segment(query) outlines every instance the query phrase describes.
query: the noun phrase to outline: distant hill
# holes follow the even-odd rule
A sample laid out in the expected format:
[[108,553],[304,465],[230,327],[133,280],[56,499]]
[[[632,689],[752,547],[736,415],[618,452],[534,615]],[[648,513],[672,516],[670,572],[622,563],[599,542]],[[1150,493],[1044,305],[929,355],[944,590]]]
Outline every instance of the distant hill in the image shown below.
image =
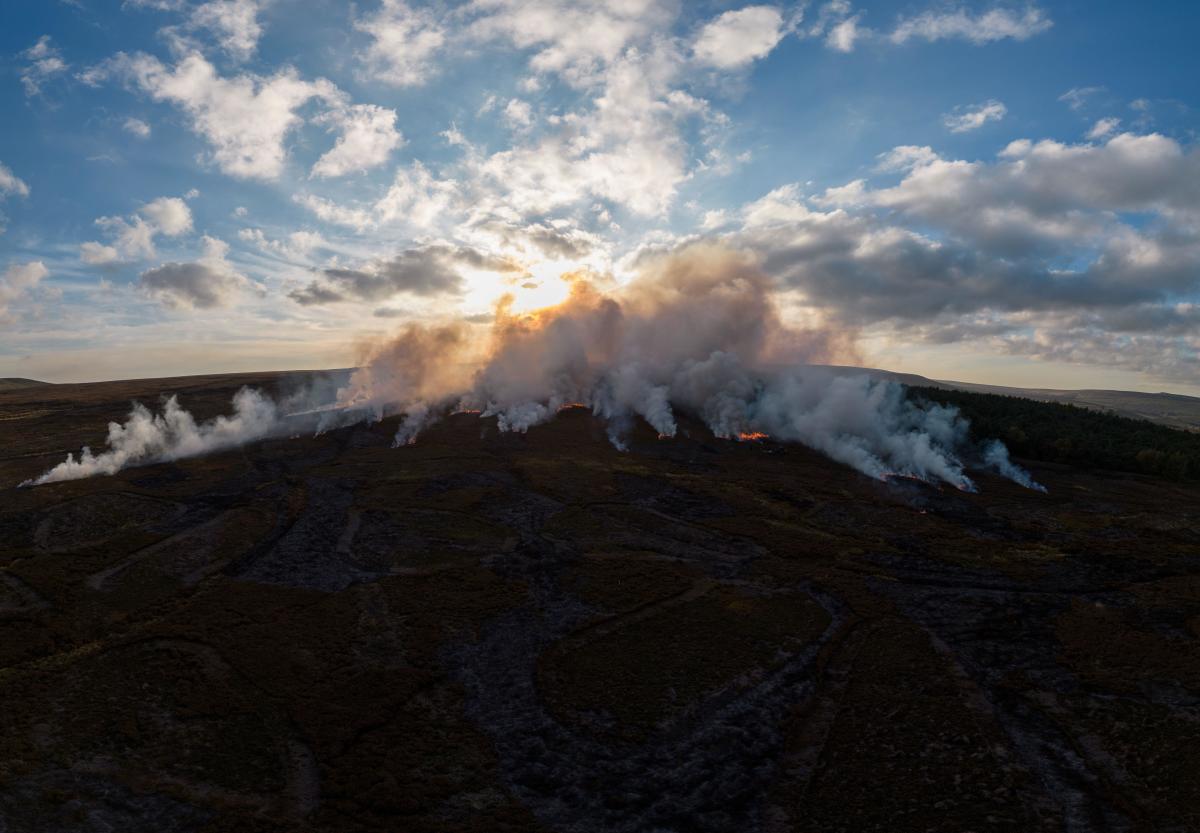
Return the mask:
[[32,387],[49,385],[49,383],[23,378],[0,378],[0,391],[14,390]]
[[1141,419],[1174,428],[1191,431],[1200,431],[1200,398],[1170,393],[1151,393],[1109,390],[1074,390],[1023,388],[931,379],[918,375],[876,369],[836,366],[831,368],[839,372],[862,373],[916,387],[931,387],[1025,398],[1037,401],[1074,405],[1092,410],[1107,412],[1130,418]]

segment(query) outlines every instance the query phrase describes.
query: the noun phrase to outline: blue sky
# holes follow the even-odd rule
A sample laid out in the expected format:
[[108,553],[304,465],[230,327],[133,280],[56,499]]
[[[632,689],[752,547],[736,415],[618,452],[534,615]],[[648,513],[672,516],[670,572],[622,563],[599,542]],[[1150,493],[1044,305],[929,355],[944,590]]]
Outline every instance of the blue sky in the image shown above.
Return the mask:
[[1200,393],[1200,159],[1196,147],[1199,8],[1183,2],[847,2],[767,5],[667,0],[480,0],[444,3],[187,0],[10,0],[0,16],[0,374],[66,381],[254,369],[347,366],[365,343],[408,321],[484,318],[502,293],[523,310],[562,300],[562,273],[585,268],[621,284],[634,278],[647,255],[708,242],[748,252],[770,278],[786,316],[850,335],[845,360],[945,378],[1047,387],[1108,387]]

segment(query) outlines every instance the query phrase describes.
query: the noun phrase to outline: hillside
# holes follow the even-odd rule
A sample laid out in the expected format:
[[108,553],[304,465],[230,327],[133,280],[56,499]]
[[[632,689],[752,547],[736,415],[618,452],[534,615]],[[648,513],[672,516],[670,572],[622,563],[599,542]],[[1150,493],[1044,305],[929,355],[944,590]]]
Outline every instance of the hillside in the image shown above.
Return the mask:
[[1037,401],[1070,404],[1096,411],[1111,412],[1124,417],[1146,420],[1170,427],[1192,431],[1200,431],[1200,398],[1163,392],[1153,393],[1112,390],[1068,390],[1013,387],[946,380],[937,380],[915,374],[901,373],[878,369],[843,366],[829,366],[840,373],[865,374],[894,381],[914,387],[934,387],[1030,399]]
[[[459,413],[432,427],[413,446],[390,447],[398,420],[254,444],[233,451],[30,489],[12,488],[86,443],[97,447],[133,397],[155,402],[159,381],[0,393],[0,694],[0,814],[9,830],[252,831],[259,833],[706,832],[1200,830],[1200,747],[1193,694],[1200,689],[1200,486],[1141,475],[1023,459],[1047,494],[975,470],[976,495],[905,479],[877,482],[802,446],[717,440],[692,421],[670,442],[641,425],[622,454],[608,442],[604,424],[576,407],[523,435],[497,433],[495,420]],[[176,380],[173,389],[199,415],[222,413],[239,386],[262,375]],[[1057,420],[1056,407],[1025,402],[1026,428]]]
[[40,386],[45,386],[50,384],[34,380],[21,378],[11,378],[0,378],[0,391],[16,390],[21,389]]

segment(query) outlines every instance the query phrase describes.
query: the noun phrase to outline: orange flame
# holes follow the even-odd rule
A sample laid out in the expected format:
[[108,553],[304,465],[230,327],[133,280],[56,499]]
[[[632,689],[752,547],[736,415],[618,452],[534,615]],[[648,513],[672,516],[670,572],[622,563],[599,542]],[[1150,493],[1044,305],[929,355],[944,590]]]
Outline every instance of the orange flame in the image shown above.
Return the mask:
[[743,432],[738,435],[738,441],[760,441],[769,439],[769,435],[762,432]]
[[557,410],[560,412],[573,409],[585,409],[589,407],[585,403],[577,402],[573,402],[569,403],[565,403],[559,406]]

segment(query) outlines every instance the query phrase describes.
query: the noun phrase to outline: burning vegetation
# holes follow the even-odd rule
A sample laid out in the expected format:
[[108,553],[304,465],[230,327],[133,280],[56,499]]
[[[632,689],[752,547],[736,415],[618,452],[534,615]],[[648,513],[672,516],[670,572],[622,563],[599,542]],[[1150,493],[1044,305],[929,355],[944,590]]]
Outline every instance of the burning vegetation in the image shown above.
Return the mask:
[[785,324],[772,298],[770,282],[749,256],[717,246],[697,245],[678,253],[645,258],[637,278],[623,287],[590,272],[565,275],[572,291],[563,304],[523,314],[512,312],[510,297],[501,298],[488,328],[453,320],[434,325],[409,324],[391,338],[368,347],[360,366],[331,402],[302,398],[276,406],[251,390],[235,398],[235,416],[199,425],[172,401],[160,417],[137,405],[127,424],[111,424],[107,451],[95,456],[87,449],[31,482],[37,484],[115,472],[124,466],[192,456],[268,437],[325,430],[402,415],[394,446],[410,445],[426,427],[455,412],[496,418],[499,431],[523,433],[565,410],[586,408],[605,421],[611,444],[624,451],[634,421],[645,420],[663,439],[677,436],[677,413],[697,418],[718,438],[802,443],[879,480],[896,474],[973,490],[967,464],[990,468],[1031,488],[1041,488],[1009,460],[1005,447],[997,441],[978,446],[969,441],[969,426],[954,407],[911,400],[900,386],[863,377],[844,377],[809,365],[853,357],[852,335],[831,326],[798,327]]

